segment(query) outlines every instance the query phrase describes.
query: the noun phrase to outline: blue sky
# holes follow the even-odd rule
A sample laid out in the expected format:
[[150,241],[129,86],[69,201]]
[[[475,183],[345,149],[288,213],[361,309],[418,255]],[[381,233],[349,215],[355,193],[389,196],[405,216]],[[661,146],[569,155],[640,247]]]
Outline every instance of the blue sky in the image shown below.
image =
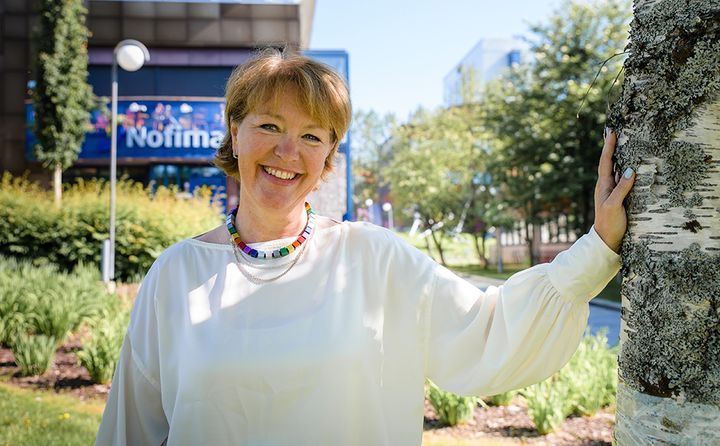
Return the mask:
[[551,13],[562,4],[559,0],[317,0],[310,45],[310,49],[343,49],[348,51],[350,60],[350,86],[354,109],[373,109],[380,113],[395,112],[401,120],[420,105],[431,108],[442,104],[442,79],[481,38],[500,38],[528,34],[528,23],[544,22]]

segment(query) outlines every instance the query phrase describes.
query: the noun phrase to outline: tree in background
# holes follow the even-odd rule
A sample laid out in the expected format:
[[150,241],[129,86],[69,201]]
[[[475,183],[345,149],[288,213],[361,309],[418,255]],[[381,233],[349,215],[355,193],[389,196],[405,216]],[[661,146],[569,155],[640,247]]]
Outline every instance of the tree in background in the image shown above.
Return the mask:
[[[491,147],[497,153],[493,158],[492,175],[508,205],[515,210],[517,218],[525,222],[532,264],[538,261],[539,224],[559,214],[568,214],[579,236],[592,226],[593,193],[607,104],[607,96],[620,70],[620,60],[612,59],[600,68],[603,62],[623,49],[626,43],[629,9],[625,2],[615,0],[582,2],[567,1],[544,23],[533,26],[530,41],[533,64],[514,67],[506,77],[487,88],[488,125],[495,133]],[[591,88],[596,72],[598,77]]]
[[71,166],[79,154],[89,120],[89,112],[93,108],[94,98],[91,88],[87,81],[87,43],[89,32],[85,25],[87,11],[81,0],[40,0],[39,5],[39,26],[35,34],[36,57],[34,63],[36,86],[31,91],[31,98],[34,104],[35,120],[34,132],[39,143],[34,147],[37,160],[54,172],[53,179],[56,203],[60,203],[62,190],[62,171]]
[[356,207],[362,206],[368,198],[376,202],[383,198],[382,194],[387,192],[387,181],[383,175],[383,170],[388,164],[392,158],[391,137],[397,126],[396,117],[392,114],[380,115],[372,110],[368,112],[361,110],[354,112],[351,131],[353,152],[353,163],[352,168],[354,180],[353,193],[353,200]]
[[720,444],[720,253],[720,51],[720,0],[635,0],[629,49],[631,53],[625,64],[626,78],[620,101],[614,107],[610,125],[619,130],[617,161],[621,169],[632,166],[637,172],[634,188],[627,200],[629,226],[623,245],[622,322],[615,437],[619,446],[658,444]]
[[392,192],[400,209],[409,209],[420,218],[425,227],[429,228],[433,243],[439,254],[441,263],[446,264],[443,248],[444,239],[448,235],[455,235],[462,229],[474,229],[468,222],[475,223],[476,213],[470,213],[481,197],[476,191],[480,185],[478,181],[483,171],[483,129],[480,115],[482,108],[477,103],[429,112],[421,109],[413,115],[408,123],[398,128],[392,139],[393,158],[386,171],[386,175],[392,187]]

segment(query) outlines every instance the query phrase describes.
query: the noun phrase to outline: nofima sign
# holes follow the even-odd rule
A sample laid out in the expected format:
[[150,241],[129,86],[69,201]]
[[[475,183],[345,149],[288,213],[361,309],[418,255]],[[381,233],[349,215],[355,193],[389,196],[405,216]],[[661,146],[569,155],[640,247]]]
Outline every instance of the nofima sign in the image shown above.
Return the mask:
[[126,148],[158,148],[162,147],[169,148],[196,149],[216,149],[220,148],[225,133],[219,130],[207,131],[195,129],[191,130],[175,129],[167,129],[163,131],[148,129],[144,127],[136,128],[130,128],[126,131]]

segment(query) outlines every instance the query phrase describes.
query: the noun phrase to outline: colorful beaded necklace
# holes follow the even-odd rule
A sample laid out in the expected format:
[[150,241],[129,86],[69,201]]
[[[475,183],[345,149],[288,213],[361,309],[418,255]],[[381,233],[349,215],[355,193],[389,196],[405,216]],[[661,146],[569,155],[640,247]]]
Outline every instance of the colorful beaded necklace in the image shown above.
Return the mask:
[[314,218],[315,214],[309,203],[305,202],[305,207],[307,214],[307,222],[303,231],[294,242],[286,246],[271,252],[267,252],[254,249],[248,246],[241,240],[233,222],[237,214],[238,208],[233,209],[227,216],[226,220],[226,224],[233,241],[242,252],[254,258],[263,259],[280,258],[288,255],[294,251],[307,240],[312,232],[314,224]]

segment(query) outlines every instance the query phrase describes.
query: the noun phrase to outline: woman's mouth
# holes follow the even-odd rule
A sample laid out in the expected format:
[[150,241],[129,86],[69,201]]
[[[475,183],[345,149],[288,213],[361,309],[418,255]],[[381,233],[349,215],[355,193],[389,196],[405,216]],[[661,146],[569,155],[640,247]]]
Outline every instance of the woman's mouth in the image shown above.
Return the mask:
[[270,175],[277,178],[284,180],[291,180],[295,178],[298,174],[291,172],[278,169],[266,166],[262,166],[263,170]]

